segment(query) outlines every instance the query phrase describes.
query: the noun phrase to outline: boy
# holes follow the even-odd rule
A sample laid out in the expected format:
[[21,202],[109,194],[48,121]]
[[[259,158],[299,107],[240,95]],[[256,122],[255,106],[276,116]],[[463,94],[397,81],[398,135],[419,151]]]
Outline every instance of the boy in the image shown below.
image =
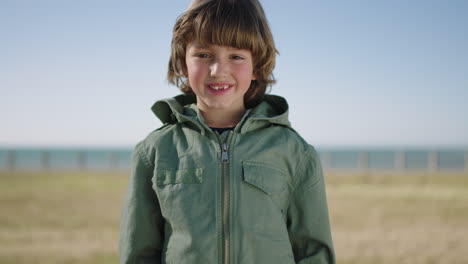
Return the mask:
[[335,257],[331,238],[323,177],[317,153],[289,126],[287,103],[282,97],[265,94],[266,87],[274,82],[272,75],[276,52],[272,36],[260,3],[256,0],[196,0],[178,19],[174,27],[171,58],[169,63],[168,78],[170,82],[180,87],[184,94],[171,99],[156,102],[151,108],[164,124],[136,146],[132,159],[132,172],[121,218],[120,249],[121,263],[204,263],[256,263],[335,263]]

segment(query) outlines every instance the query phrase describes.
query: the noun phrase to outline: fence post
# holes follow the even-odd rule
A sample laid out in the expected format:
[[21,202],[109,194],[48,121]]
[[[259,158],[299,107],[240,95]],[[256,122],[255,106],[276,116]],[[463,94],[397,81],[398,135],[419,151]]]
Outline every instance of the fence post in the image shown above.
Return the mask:
[[109,159],[110,169],[111,171],[115,171],[119,169],[118,168],[119,162],[117,153],[114,151],[110,151],[108,155],[109,155]]
[[437,151],[430,151],[428,157],[428,167],[429,171],[437,171],[438,169],[438,155]]
[[464,170],[467,171],[468,171],[468,151],[467,149],[464,153]]
[[369,152],[361,151],[359,155],[359,169],[364,170],[370,169],[369,168],[369,160],[368,153]]
[[50,170],[50,156],[48,151],[46,150],[45,150],[41,152],[41,161],[42,169],[47,171]]
[[323,152],[321,156],[322,166],[325,169],[330,169],[331,167],[331,152],[326,151],[328,152]]
[[12,171],[14,171],[16,168],[16,151],[14,150],[9,150],[7,153],[7,170]]
[[395,163],[394,165],[396,170],[398,171],[402,171],[406,169],[406,153],[403,151],[399,151],[395,152]]
[[85,170],[87,165],[86,162],[86,152],[84,151],[79,151],[78,156],[78,168],[80,171],[84,171]]

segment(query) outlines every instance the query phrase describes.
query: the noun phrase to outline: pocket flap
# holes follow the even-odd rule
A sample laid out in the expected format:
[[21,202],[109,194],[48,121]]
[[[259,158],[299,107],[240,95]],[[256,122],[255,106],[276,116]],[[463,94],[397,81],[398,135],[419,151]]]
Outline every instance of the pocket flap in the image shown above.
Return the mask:
[[163,186],[163,185],[183,183],[190,184],[199,184],[203,182],[203,168],[196,168],[194,169],[181,169],[177,170],[173,169],[157,169],[156,174],[156,182],[158,186]]
[[283,171],[279,169],[269,166],[265,164],[261,164],[257,162],[247,161],[243,161],[243,177],[244,181],[258,188],[264,192],[270,195],[277,192],[280,192],[287,188],[287,174]]

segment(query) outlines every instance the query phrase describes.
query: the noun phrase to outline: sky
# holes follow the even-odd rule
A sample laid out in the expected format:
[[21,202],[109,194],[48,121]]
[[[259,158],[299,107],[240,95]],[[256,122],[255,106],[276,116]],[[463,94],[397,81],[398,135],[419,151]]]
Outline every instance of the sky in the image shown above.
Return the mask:
[[[468,147],[468,4],[467,0],[402,0],[280,1],[262,0],[263,6],[270,24],[279,53],[274,74],[277,80],[270,93],[286,97],[290,107],[289,115],[292,125],[310,144],[320,147]],[[177,88],[168,84],[166,78],[172,28],[177,16],[186,9],[191,0],[166,1],[54,0],[0,0],[0,146],[9,147],[33,146],[48,147],[131,147],[162,124],[149,109],[156,100],[171,97],[180,93]]]

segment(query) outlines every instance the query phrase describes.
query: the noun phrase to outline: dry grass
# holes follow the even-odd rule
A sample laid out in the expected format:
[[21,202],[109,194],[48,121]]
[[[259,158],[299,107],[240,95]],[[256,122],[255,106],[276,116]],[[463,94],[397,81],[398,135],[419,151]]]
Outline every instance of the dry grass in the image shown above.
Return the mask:
[[0,263],[66,263],[70,264],[81,263],[117,263],[118,227],[122,199],[127,181],[125,174],[117,173],[19,173],[0,173]]
[[378,263],[445,264],[468,263],[468,189],[468,173],[436,173],[432,174],[416,173],[327,173],[328,197],[335,245],[339,263]]
[[[362,173],[330,172],[326,175],[328,197],[335,245],[339,264],[403,263],[420,264],[468,263],[468,173]],[[118,263],[117,250],[120,209],[127,181],[126,173],[50,173],[0,172],[0,263],[99,263]]]

